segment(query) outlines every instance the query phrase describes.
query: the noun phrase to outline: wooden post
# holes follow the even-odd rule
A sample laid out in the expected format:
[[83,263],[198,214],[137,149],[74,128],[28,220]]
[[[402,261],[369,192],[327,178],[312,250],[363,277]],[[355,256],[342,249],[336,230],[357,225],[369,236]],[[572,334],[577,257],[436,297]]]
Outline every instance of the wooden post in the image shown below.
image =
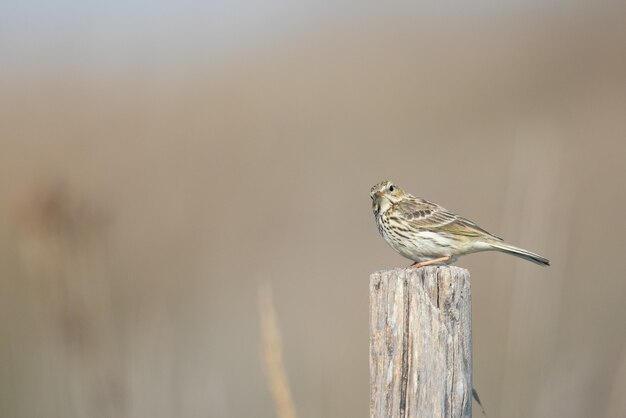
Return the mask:
[[398,269],[375,272],[370,277],[370,418],[472,418],[472,357],[470,276],[467,270],[452,266],[429,266],[416,269]]

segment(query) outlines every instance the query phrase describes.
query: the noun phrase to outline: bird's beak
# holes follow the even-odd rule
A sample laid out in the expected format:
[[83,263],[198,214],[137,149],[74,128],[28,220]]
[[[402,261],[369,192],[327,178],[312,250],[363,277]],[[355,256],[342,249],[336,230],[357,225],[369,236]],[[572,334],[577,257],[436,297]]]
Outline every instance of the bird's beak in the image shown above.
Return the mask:
[[374,196],[377,198],[381,198],[383,197],[383,193],[380,191],[378,191],[374,193]]

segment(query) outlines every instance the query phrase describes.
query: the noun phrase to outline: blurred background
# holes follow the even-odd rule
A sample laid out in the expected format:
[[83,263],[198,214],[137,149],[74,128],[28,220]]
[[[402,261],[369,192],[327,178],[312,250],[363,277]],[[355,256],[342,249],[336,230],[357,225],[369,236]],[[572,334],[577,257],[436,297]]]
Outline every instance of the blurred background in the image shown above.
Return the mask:
[[510,242],[551,258],[552,267],[544,268],[497,253],[475,254],[456,263],[471,270],[473,291],[474,384],[490,417],[626,417],[626,282],[621,260],[626,250],[626,8],[623,2],[524,1],[422,2],[211,1],[9,2],[0,3],[0,417],[276,417],[263,367],[258,308],[258,286],[270,284],[283,343],[284,360],[298,417],[366,417],[369,412],[368,327],[368,276],[375,270],[409,265],[379,238],[371,211],[369,188],[381,179],[391,179],[410,192],[456,211]]

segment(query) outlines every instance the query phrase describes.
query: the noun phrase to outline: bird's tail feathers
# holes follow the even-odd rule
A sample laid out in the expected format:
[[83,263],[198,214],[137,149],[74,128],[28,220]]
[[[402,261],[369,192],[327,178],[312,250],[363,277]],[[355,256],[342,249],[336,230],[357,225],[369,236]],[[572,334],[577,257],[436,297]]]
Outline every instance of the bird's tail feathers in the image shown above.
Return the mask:
[[492,249],[519,257],[540,265],[545,266],[550,266],[550,261],[544,257],[526,250],[508,244],[497,242],[490,242],[489,245]]

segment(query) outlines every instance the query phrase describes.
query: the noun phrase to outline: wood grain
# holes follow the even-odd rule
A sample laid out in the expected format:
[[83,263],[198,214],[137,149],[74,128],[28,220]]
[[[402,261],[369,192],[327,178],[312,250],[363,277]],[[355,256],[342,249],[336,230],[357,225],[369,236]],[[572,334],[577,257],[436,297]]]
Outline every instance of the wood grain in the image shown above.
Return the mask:
[[372,418],[400,417],[404,418],[439,417],[445,418],[472,417],[472,357],[470,276],[467,270],[452,266],[430,266],[417,269],[398,269],[375,272],[370,277],[370,389],[371,393],[370,414]]

